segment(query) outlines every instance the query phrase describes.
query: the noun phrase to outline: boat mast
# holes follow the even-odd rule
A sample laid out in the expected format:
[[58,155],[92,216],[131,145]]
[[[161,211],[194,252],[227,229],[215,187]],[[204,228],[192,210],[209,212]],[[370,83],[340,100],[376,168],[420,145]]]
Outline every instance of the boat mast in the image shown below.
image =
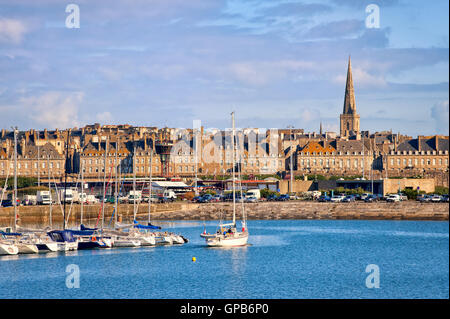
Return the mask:
[[136,218],[136,149],[135,142],[133,142],[133,212],[133,223]]
[[234,114],[234,110],[231,114],[232,118],[232,181],[233,201],[233,227],[235,227],[236,221],[236,207],[235,188],[235,127]]
[[[64,200],[63,218],[64,218],[63,223],[63,230],[65,230],[66,226],[66,195],[67,179],[68,161],[68,156],[69,138],[70,133],[71,132],[67,131],[66,151],[65,166],[65,170],[64,189],[64,195],[63,202]],[[48,169],[49,171],[49,166]]]
[[81,163],[81,201],[80,218],[80,225],[83,224],[83,211],[84,199],[83,195],[84,189],[84,176],[83,172],[84,168],[83,160]]
[[108,137],[106,137],[105,143],[105,147],[104,166],[104,174],[103,189],[102,208],[102,222],[101,229],[103,232],[104,224],[104,210],[105,204],[106,186],[106,165],[108,146]]
[[152,147],[150,151],[151,152],[150,157],[150,168],[149,172],[150,176],[149,181],[149,192],[148,217],[148,225],[150,225],[151,219],[151,209],[152,191],[152,167],[153,149],[153,140],[152,143]]
[[13,231],[16,232],[17,214],[17,127],[15,127],[14,130],[14,194],[13,198],[14,206],[14,222]]
[[114,210],[115,214],[115,226],[117,222],[117,217],[118,211],[117,213],[118,203],[118,146],[119,137],[117,137],[116,143],[115,162],[115,206]]
[[[50,170],[48,169],[48,184],[50,201],[49,205],[49,225],[51,229],[52,227],[52,194],[51,185]],[[50,155],[48,155],[47,158],[47,165],[49,169],[50,166]]]

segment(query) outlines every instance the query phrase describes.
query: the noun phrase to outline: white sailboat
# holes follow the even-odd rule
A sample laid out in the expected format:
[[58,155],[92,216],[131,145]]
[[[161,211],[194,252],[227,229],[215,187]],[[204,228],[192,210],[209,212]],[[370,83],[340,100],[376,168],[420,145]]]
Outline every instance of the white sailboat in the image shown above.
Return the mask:
[[[14,194],[13,198],[14,206],[14,225],[13,229],[16,233],[17,225],[17,132],[18,134],[17,128],[14,128]],[[19,234],[14,241],[14,244],[17,248],[19,254],[23,254],[38,253],[39,251],[38,247],[31,241],[26,238],[21,235],[23,234]]]
[[[131,231],[131,233],[115,236],[114,239],[113,246],[116,247],[138,247],[142,245],[142,242],[135,232]],[[135,174],[136,169],[135,160],[135,156],[136,150],[134,145],[133,154],[133,173],[134,171],[133,180],[133,190],[137,189],[136,188],[135,183],[136,183]],[[134,201],[133,209],[134,211],[133,215],[135,220],[136,212],[136,207],[135,202],[137,201]],[[122,227],[117,222],[115,226],[117,228]],[[131,228],[129,229],[132,229],[133,225],[131,223]]]
[[246,225],[244,210],[243,209],[242,224],[242,228],[240,232],[237,228],[236,221],[236,194],[235,185],[236,181],[235,174],[235,129],[234,112],[231,113],[232,119],[232,166],[233,178],[232,182],[233,198],[233,219],[231,223],[219,223],[219,230],[214,234],[206,233],[206,229],[200,236],[205,239],[207,245],[211,247],[224,247],[245,246],[247,243],[249,235]]

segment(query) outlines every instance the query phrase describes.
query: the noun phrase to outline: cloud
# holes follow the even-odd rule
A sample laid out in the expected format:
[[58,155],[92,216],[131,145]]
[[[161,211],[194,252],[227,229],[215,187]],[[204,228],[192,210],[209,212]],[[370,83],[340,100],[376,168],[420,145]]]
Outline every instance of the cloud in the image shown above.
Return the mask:
[[83,99],[84,94],[79,92],[74,93],[56,92],[48,92],[38,96],[26,97],[19,99],[20,106],[16,106],[19,108],[19,112],[24,114],[28,119],[45,127],[54,128],[64,128],[78,126],[78,111],[79,105]]
[[350,7],[357,9],[364,8],[368,5],[371,4],[375,3],[377,5],[381,7],[385,7],[394,6],[399,4],[399,0],[376,0],[378,1],[370,0],[333,0],[332,2],[336,4],[336,5]]
[[295,74],[303,70],[312,70],[315,64],[309,61],[291,60],[282,60],[278,61],[246,62],[233,63],[227,66],[227,69],[235,78],[244,83],[256,86],[260,86],[268,84],[268,83],[278,81],[289,76],[289,74]]
[[356,35],[364,29],[364,21],[360,20],[353,19],[349,20],[334,21],[327,23],[323,23],[311,28],[306,34],[304,38],[313,39],[335,39],[343,37],[354,36]]
[[267,8],[265,10],[268,15],[273,16],[282,15],[286,15],[305,16],[310,17],[310,16],[322,13],[327,13],[332,11],[332,9],[329,5],[319,4],[307,4],[291,2],[286,3],[282,3],[276,6]]
[[22,41],[24,34],[28,31],[26,25],[22,22],[20,20],[4,18],[0,18],[0,42],[4,42],[9,43],[18,44]]
[[447,100],[434,104],[431,108],[431,116],[432,118],[435,122],[435,129],[437,134],[449,134],[449,101]]
[[[386,87],[387,83],[384,76],[378,75],[374,75],[360,68],[352,68],[352,74],[354,85],[358,87]],[[332,82],[339,84],[346,84],[346,75],[341,74],[334,77]]]
[[112,114],[108,111],[104,111],[106,112],[97,113],[96,118],[96,119],[99,123],[106,124],[113,124],[114,119]]

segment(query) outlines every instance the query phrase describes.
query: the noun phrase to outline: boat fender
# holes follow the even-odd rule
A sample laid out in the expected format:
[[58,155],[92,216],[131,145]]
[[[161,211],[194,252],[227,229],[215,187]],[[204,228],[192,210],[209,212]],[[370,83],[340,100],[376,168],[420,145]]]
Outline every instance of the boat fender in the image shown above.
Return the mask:
[[97,240],[95,236],[94,236],[90,239],[95,242]]

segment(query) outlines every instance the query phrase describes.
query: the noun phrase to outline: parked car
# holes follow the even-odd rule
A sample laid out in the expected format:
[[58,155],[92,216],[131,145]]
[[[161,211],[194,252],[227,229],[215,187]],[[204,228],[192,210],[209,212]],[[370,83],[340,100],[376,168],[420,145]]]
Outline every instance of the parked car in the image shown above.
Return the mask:
[[290,198],[291,197],[287,194],[282,194],[276,199],[279,201],[288,201]]
[[370,195],[366,197],[364,201],[367,202],[375,202],[379,200],[379,197],[376,195]]
[[277,200],[277,195],[273,194],[272,194],[267,197],[267,201],[273,201]]
[[444,194],[442,197],[441,201],[444,202],[449,202],[449,195],[448,194]]
[[291,194],[289,194],[290,201],[291,200],[297,200],[301,198],[294,193]]
[[359,196],[361,197],[358,199],[362,200],[365,200],[370,194],[369,193],[365,193]]
[[349,195],[345,196],[342,200],[342,202],[354,202],[355,200],[355,196],[353,195]]
[[408,199],[407,195],[406,195],[402,193],[398,193],[398,195],[399,195],[401,200],[403,201],[407,201]]
[[329,196],[325,195],[321,195],[318,199],[319,202],[329,202],[331,199]]
[[432,195],[432,196],[430,200],[432,202],[440,202],[442,201],[442,197],[439,195],[436,194]]
[[259,200],[255,197],[257,196],[249,196],[245,198],[245,202],[254,203],[258,201]]
[[418,200],[421,202],[427,202],[431,201],[432,196],[430,195],[425,195]]
[[416,196],[416,201],[422,201],[422,199],[427,195],[423,194],[420,194]]
[[401,200],[401,199],[400,195],[396,194],[391,194],[387,197],[386,201],[389,202],[400,202]]
[[333,202],[342,202],[342,200],[346,197],[343,195],[335,195],[331,197],[330,201]]
[[13,204],[12,200],[3,200],[1,206],[4,207],[12,207],[13,205]]

